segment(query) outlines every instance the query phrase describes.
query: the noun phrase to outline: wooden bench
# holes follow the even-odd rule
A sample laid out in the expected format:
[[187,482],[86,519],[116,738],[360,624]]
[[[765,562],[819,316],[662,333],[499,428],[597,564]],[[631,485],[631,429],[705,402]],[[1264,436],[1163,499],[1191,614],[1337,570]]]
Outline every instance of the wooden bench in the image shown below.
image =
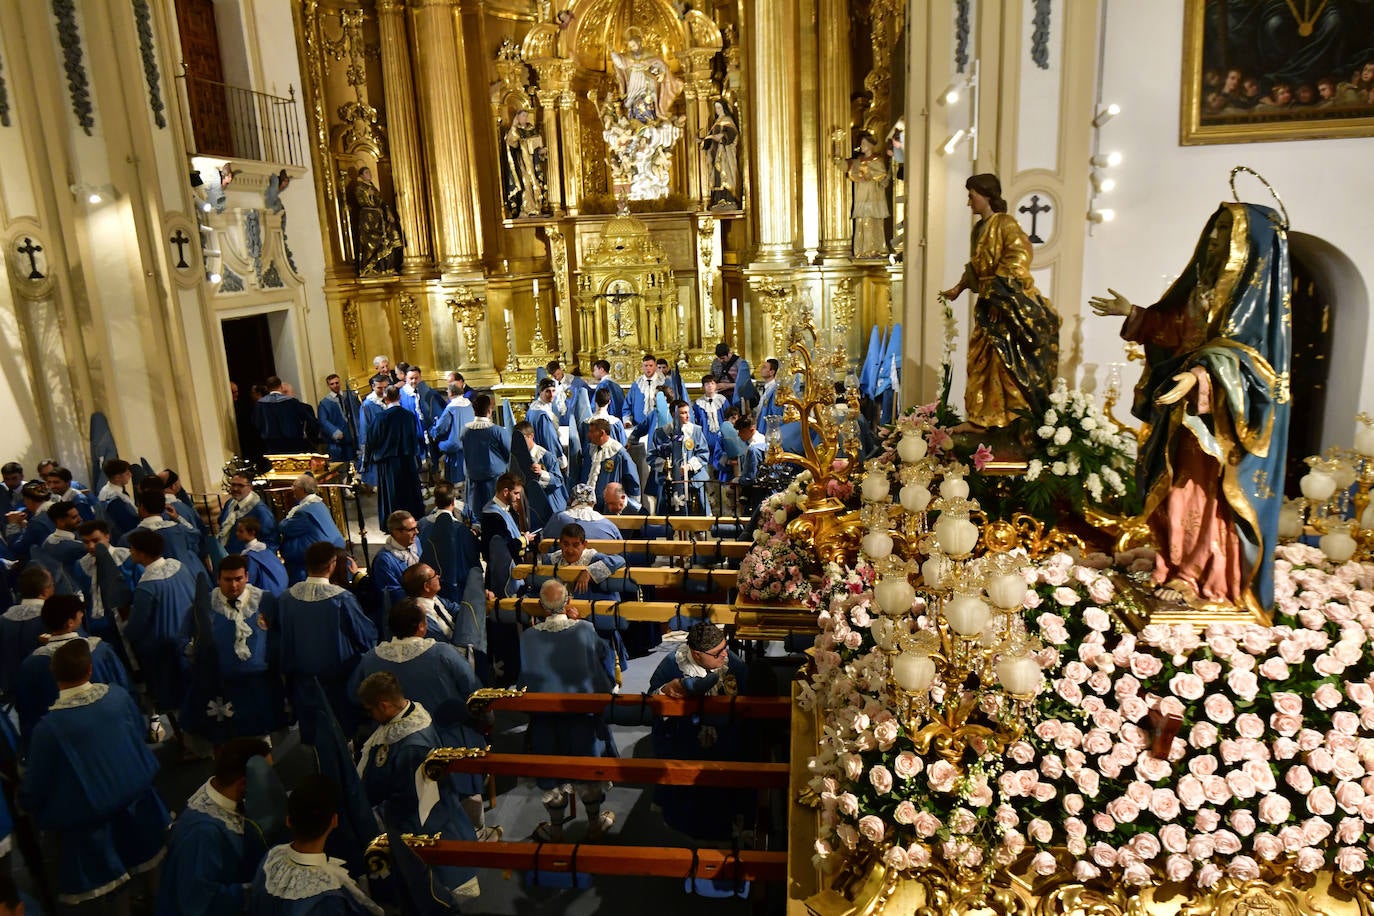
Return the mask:
[[[613,573],[605,582],[625,581],[642,586],[681,586],[688,581],[703,582],[710,586],[725,590],[736,588],[738,570],[722,569],[663,567],[627,567]],[[523,579],[533,576],[549,578],[556,577],[565,582],[574,583],[588,568],[580,565],[518,564],[512,568],[512,578]]]
[[[571,599],[568,606],[576,609],[583,619],[598,615],[605,617],[618,616],[625,621],[660,623],[668,622],[678,615],[706,618],[721,626],[733,626],[736,621],[736,610],[733,604],[701,602],[639,601],[593,601],[581,599]],[[494,608],[500,611],[516,611],[535,618],[547,616],[536,595],[523,598],[500,598]]]
[[666,516],[662,515],[642,516],[611,515],[606,518],[623,531],[637,531],[646,526],[668,527],[675,535],[687,535],[706,532],[719,525],[746,525],[750,518],[743,516],[737,518],[733,516]]
[[430,752],[423,765],[427,778],[436,781],[451,773],[485,774],[493,776],[539,776],[574,782],[592,782],[607,781],[647,785],[697,786],[766,789],[786,788],[791,766],[786,763],[760,763],[729,761],[644,758],[619,758],[511,753],[488,753],[485,748],[439,748]]
[[[741,559],[756,545],[751,541],[727,540],[718,541],[700,540],[694,541],[627,539],[587,539],[586,544],[587,549],[610,555],[619,555],[629,553],[639,553],[654,556],[687,557],[693,559],[724,558]],[[538,546],[539,553],[550,553],[559,548],[559,543],[552,539],[543,539]]]
[[468,698],[468,708],[475,713],[491,708],[529,713],[565,712],[570,713],[601,713],[612,707],[644,708],[659,716],[717,716],[747,719],[791,720],[792,704],[787,697],[718,697],[672,698],[661,695],[616,695],[573,693],[528,693],[519,688],[482,688]]

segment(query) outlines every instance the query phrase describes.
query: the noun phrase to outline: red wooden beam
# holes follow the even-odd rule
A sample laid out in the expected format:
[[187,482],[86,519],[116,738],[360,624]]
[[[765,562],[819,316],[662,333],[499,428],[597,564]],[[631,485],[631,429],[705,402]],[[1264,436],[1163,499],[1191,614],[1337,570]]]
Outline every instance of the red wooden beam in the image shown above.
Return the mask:
[[782,697],[740,697],[732,702],[729,697],[713,697],[678,699],[657,695],[644,698],[639,694],[618,695],[566,693],[530,693],[522,695],[497,697],[488,702],[506,711],[537,712],[602,713],[608,706],[635,707],[643,705],[657,714],[671,716],[701,715],[727,717],[733,716],[739,719],[763,719],[790,720],[792,708],[790,699]]
[[445,749],[438,749],[426,763],[426,772],[477,773],[501,776],[548,776],[571,782],[584,781],[612,781],[621,783],[770,789],[787,787],[790,766],[785,763],[751,763],[727,761],[638,758],[604,758],[581,756],[493,753],[444,759],[441,766],[435,756]]
[[699,849],[694,870],[692,849],[677,847],[649,847],[520,842],[433,841],[422,839],[411,843],[418,858],[430,865],[456,865],[515,870],[530,870],[536,867],[535,853],[538,849],[538,868],[542,871],[569,873],[573,870],[573,854],[576,849],[576,870],[580,874],[651,876],[684,879],[694,874],[699,879],[723,878],[733,880],[781,881],[786,879],[786,853],[742,850],[736,858],[730,851],[708,848]]

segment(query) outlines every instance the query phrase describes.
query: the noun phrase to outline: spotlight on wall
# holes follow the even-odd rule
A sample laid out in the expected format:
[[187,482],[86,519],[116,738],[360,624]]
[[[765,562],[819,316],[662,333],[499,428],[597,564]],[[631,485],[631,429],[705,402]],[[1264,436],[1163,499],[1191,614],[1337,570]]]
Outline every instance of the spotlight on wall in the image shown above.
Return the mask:
[[1090,222],[1096,224],[1114,221],[1115,215],[1114,210],[1108,208],[1106,209],[1094,209],[1089,212],[1087,217]]
[[97,192],[90,192],[87,198],[88,203],[93,204],[99,204],[103,199],[101,194]]
[[1094,155],[1091,160],[1091,165],[1096,168],[1118,167],[1123,160],[1122,154],[1118,151],[1114,151],[1104,155]]
[[206,201],[206,202],[201,203],[200,207],[203,212],[210,212],[213,208],[210,202]]
[[1113,191],[1117,184],[1114,178],[1097,171],[1092,171],[1090,178],[1096,193],[1107,193]]
[[943,154],[947,156],[952,154],[970,135],[970,131],[960,128],[945,141],[942,148]]
[[1097,128],[1101,127],[1121,112],[1120,106],[1115,103],[1111,103],[1097,112],[1092,122],[1093,126]]
[[221,275],[217,272],[212,272],[208,274],[208,281],[212,284],[216,284],[220,283],[222,279]]

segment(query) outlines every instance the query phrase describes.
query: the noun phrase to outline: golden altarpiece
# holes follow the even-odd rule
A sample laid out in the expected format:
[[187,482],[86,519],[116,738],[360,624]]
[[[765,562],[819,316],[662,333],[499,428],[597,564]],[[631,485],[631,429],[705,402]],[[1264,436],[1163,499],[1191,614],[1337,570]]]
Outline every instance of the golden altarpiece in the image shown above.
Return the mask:
[[892,144],[892,62],[903,30],[905,4],[890,0],[815,0],[803,4],[677,3],[666,0],[304,0],[295,6],[310,139],[326,247],[326,283],[336,364],[360,384],[378,353],[420,365],[428,378],[458,368],[474,384],[521,390],[548,359],[559,358],[589,375],[592,361],[606,357],[617,380],[630,382],[645,351],[669,357],[691,378],[705,370],[722,338],[754,362],[775,354],[778,332],[793,312],[810,311],[815,322],[847,327],[857,354],[868,326],[890,323],[893,286],[901,277],[901,182],[895,173],[881,185],[899,225],[887,221],[890,255],[855,259],[852,246],[850,162],[863,130]]

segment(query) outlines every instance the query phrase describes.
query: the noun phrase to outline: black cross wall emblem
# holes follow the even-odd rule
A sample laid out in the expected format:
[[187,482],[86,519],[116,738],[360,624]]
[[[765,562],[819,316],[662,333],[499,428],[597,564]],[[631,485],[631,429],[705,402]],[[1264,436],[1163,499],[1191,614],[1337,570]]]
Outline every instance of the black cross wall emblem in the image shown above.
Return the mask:
[[178,254],[178,263],[175,265],[176,269],[188,269],[190,266],[185,257],[185,247],[191,240],[180,227],[175,232],[169,239],[169,242],[177,248]]
[[1031,227],[1028,237],[1030,242],[1034,244],[1044,244],[1044,240],[1038,235],[1038,214],[1052,211],[1052,206],[1048,204],[1041,205],[1039,195],[1033,193],[1030,205],[1018,207],[1018,212],[1031,214]]
[[42,246],[35,244],[30,237],[24,237],[24,246],[18,246],[17,251],[22,255],[27,255],[30,262],[30,273],[27,279],[34,280],[40,280],[45,278],[45,275],[37,269],[36,260],[36,254],[44,250]]

